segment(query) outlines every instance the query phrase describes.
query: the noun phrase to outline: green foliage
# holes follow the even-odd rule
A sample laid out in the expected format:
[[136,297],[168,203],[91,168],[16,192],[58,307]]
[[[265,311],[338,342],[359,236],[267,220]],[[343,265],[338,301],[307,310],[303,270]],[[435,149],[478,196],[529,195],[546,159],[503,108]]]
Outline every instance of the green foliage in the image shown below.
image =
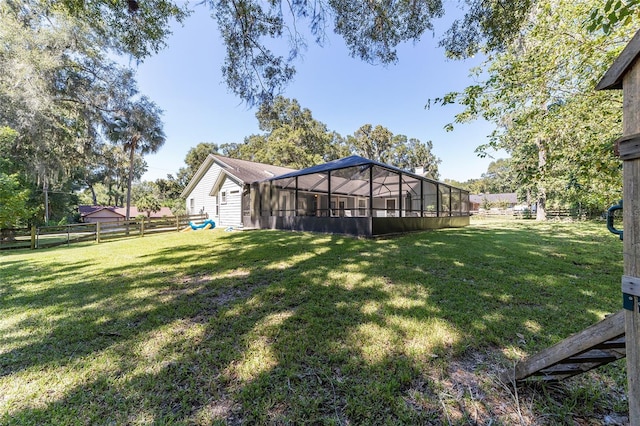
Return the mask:
[[535,0],[512,0],[506,5],[502,0],[475,1],[466,0],[467,6],[463,19],[455,19],[443,38],[440,42],[440,46],[444,47],[448,56],[457,59],[471,57],[480,51],[487,51],[500,50],[518,37],[522,24],[527,20],[532,6],[539,2]]
[[[138,153],[128,157],[104,143],[106,129],[113,131],[134,106],[144,102],[144,96],[138,96],[133,70],[117,65],[107,52],[117,44],[109,34],[118,28],[106,28],[95,23],[110,18],[108,7],[81,19],[75,18],[57,3],[34,1],[0,3],[0,67],[3,71],[0,75],[0,125],[9,125],[19,133],[10,145],[3,146],[3,155],[15,166],[13,171],[33,194],[29,202],[42,211],[44,200],[39,194],[50,193],[50,206],[53,218],[72,217],[73,192],[82,184],[94,193],[93,185],[103,183],[107,186],[108,204],[122,203],[128,170],[133,177],[142,175],[145,166]],[[98,4],[78,4],[73,6],[86,11]],[[91,205],[98,200],[91,194]]]
[[121,143],[125,152],[129,151],[129,172],[127,180],[126,215],[128,220],[131,202],[131,188],[134,177],[134,162],[136,153],[142,155],[157,152],[166,140],[161,119],[162,111],[158,106],[145,96],[135,99],[127,99],[126,101],[107,123],[107,135],[113,142]]
[[29,189],[23,189],[16,174],[8,175],[0,171],[0,228],[8,228],[22,226],[26,224],[26,220],[30,218],[31,212],[28,208],[27,203],[29,193]]
[[[128,179],[129,165],[129,156],[121,145],[101,144],[93,158],[80,172],[77,178],[86,189],[82,194],[83,200],[80,204],[120,206],[124,205]],[[134,161],[133,176],[134,180],[140,179],[146,170],[146,163],[140,154],[134,154]]]
[[217,143],[201,142],[188,151],[185,158],[186,167],[181,167],[178,171],[176,177],[169,175],[164,182],[156,181],[162,188],[160,192],[170,192],[173,194],[165,198],[169,198],[174,199],[179,197],[182,190],[188,183],[205,160],[209,154],[218,154],[225,151],[225,149],[229,149],[229,144],[223,145],[219,147]]
[[179,199],[181,193],[184,187],[176,178],[169,174],[166,179],[159,178],[154,182],[158,198],[164,202],[175,200]]
[[148,218],[151,216],[151,213],[160,211],[162,204],[159,198],[155,195],[153,191],[145,191],[144,193],[138,194],[133,199],[133,204],[135,204],[138,210],[146,212]]
[[48,7],[52,10],[63,11],[86,22],[107,41],[110,47],[118,53],[128,54],[139,60],[159,51],[165,46],[166,38],[171,34],[170,25],[173,20],[183,23],[190,13],[185,4],[166,0],[129,0],[125,2],[102,0],[88,2],[77,0],[65,0],[53,2],[46,0],[40,0],[36,2]]
[[277,97],[272,104],[262,104],[256,113],[260,129],[267,133],[259,135],[252,135],[246,138],[244,143],[235,145],[229,144],[221,146],[224,153],[229,156],[253,161],[299,169],[308,167],[345,156],[347,152],[341,136],[334,132],[330,132],[325,124],[313,118],[311,111],[306,108],[301,108],[297,100],[281,97]]
[[139,211],[145,211],[149,217],[152,212],[157,212],[163,207],[169,207],[174,215],[186,215],[186,210],[184,202],[180,197],[183,186],[172,176],[168,174],[167,179],[158,179],[154,182],[150,182],[146,181],[133,185],[131,194],[132,204],[136,206]]
[[442,104],[457,102],[466,108],[455,118],[458,123],[481,117],[495,123],[498,127],[489,144],[479,147],[478,152],[482,154],[489,148],[502,148],[511,155],[512,187],[517,187],[521,195],[528,194],[538,202],[539,214],[547,200],[602,209],[621,196],[621,166],[612,149],[612,142],[621,134],[621,94],[614,92],[594,92],[595,85],[636,29],[631,25],[620,25],[614,34],[607,36],[588,32],[583,25],[593,7],[598,5],[598,1],[577,2],[563,1],[538,1],[521,26],[519,36],[501,52],[491,54],[484,66],[473,71],[480,81],[459,93],[450,93],[435,101]]
[[443,182],[451,186],[463,189],[471,192],[472,193],[476,193],[473,191],[471,191],[470,187],[470,183],[471,183],[475,180],[471,179],[465,182],[461,182],[454,179],[444,178]]
[[[213,146],[224,154],[235,158],[300,169],[354,154],[412,171],[418,168],[423,168],[423,174],[437,180],[439,159],[431,152],[433,146],[431,141],[424,143],[417,139],[401,135],[395,135],[387,129],[379,125],[374,128],[369,124],[363,126],[345,140],[339,133],[329,131],[326,125],[314,119],[310,110],[301,107],[295,99],[277,97],[272,104],[262,104],[256,114],[260,129],[267,133],[248,136],[242,144],[226,144]],[[189,163],[196,158],[198,163],[189,164],[183,173],[198,167],[206,156],[197,152],[208,153],[209,146],[201,144],[188,152],[194,156],[185,160]]]
[[[219,27],[227,52],[223,72],[226,82],[232,91],[250,104],[270,103],[295,74],[292,62],[306,47],[306,41],[298,29],[299,22],[308,21],[311,34],[320,45],[324,41],[327,22],[330,18],[334,18],[334,31],[343,37],[351,55],[372,63],[394,63],[397,59],[396,46],[404,41],[413,40],[417,42],[425,31],[432,28],[431,20],[443,14],[442,3],[438,0],[431,0],[417,3],[406,0],[388,3],[363,3],[347,1],[333,1],[325,3],[298,1],[284,3],[280,1],[266,2],[247,0],[239,3],[228,0],[208,2]],[[265,38],[273,39],[283,37],[284,33],[289,36],[289,50],[280,54],[273,52]]]
[[487,172],[483,173],[480,178],[475,179],[471,179],[464,183],[462,187],[474,194],[490,193],[494,194],[503,193],[509,193],[516,192],[517,188],[514,177],[516,172],[513,168],[511,159],[499,159],[491,162],[488,166]]
[[187,180],[190,180],[197,170],[202,164],[208,156],[210,154],[218,154],[219,148],[217,144],[213,143],[203,142],[199,143],[188,151],[184,160],[188,168],[185,171],[186,176],[188,176]]
[[[253,0],[206,0],[222,38],[227,54],[221,71],[228,87],[250,105],[272,102],[295,75],[294,62],[307,47],[305,32],[321,45],[325,42],[327,30],[333,20],[333,31],[342,37],[351,56],[372,63],[390,64],[398,60],[396,46],[408,41],[417,41],[428,31],[433,31],[433,20],[443,17],[445,3],[440,0],[377,2],[356,2],[349,0],[314,1],[298,0],[284,2],[280,0],[265,1]],[[190,13],[182,1],[154,0],[120,2],[105,0],[87,2],[75,0],[64,0],[55,3],[72,15],[81,19],[97,31],[119,52],[128,53],[140,60],[162,48],[170,31],[170,22],[174,19],[182,23]],[[532,0],[511,1],[506,7],[502,1],[467,0],[462,4],[466,16],[461,20],[456,20],[441,42],[451,56],[469,56],[478,51],[483,40],[487,40],[486,46],[498,49],[517,34],[520,24],[530,10]],[[282,38],[288,41],[284,46],[273,41]]]
[[640,0],[607,0],[602,7],[601,4],[594,8],[590,15],[587,28],[590,31],[602,30],[604,34],[611,34],[616,27],[627,26],[640,18]]
[[424,143],[414,138],[409,139],[404,135],[395,135],[385,127],[378,125],[374,128],[371,124],[365,124],[356,131],[353,136],[349,135],[346,142],[347,146],[351,152],[369,159],[396,166],[405,170],[414,171],[419,168],[423,168],[423,174],[434,179],[439,179],[438,165],[441,161],[431,151],[433,146],[431,141]]
[[[30,190],[24,186],[17,173],[14,172],[18,166],[12,163],[10,158],[0,158],[0,228],[10,228],[25,225],[33,213],[28,202],[30,195]],[[0,151],[7,152],[9,147],[13,144],[18,135],[16,131],[8,127],[0,127]]]

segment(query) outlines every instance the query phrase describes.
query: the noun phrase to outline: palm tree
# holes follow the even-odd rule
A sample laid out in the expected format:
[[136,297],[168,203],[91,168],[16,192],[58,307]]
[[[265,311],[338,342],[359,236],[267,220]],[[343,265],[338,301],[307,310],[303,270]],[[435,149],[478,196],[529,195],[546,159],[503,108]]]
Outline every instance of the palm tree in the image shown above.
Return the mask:
[[157,152],[166,140],[161,119],[162,110],[158,108],[155,104],[145,96],[141,96],[140,99],[128,103],[126,107],[121,109],[115,114],[114,118],[108,125],[108,133],[111,140],[122,143],[125,151],[129,152],[129,170],[127,186],[126,207],[126,220],[130,219],[131,188],[134,170],[134,160],[136,152],[141,155]]

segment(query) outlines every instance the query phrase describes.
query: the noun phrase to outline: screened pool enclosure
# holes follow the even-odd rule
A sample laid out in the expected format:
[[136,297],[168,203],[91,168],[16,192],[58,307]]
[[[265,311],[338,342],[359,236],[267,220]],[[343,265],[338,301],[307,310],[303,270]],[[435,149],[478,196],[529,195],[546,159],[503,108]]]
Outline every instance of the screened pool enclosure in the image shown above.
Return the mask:
[[436,228],[465,226],[469,224],[469,192],[384,164],[356,156],[352,156],[313,167],[279,176],[254,184],[251,198],[247,204],[251,204],[250,218],[245,215],[246,225],[267,228],[336,233],[369,236]]

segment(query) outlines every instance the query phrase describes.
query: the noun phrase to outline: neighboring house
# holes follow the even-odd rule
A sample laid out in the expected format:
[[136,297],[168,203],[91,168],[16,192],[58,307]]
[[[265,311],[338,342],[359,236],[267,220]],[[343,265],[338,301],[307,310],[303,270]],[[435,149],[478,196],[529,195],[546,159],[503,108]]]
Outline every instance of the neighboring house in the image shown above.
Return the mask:
[[472,211],[477,211],[486,206],[506,209],[513,208],[518,204],[516,193],[500,193],[496,194],[471,194],[469,197]]
[[181,195],[186,200],[186,209],[189,214],[207,214],[218,226],[309,231],[369,236],[436,228],[465,226],[469,224],[469,196],[468,192],[398,168],[357,156],[351,156],[302,170],[295,170],[210,154],[199,168]]
[[[261,181],[275,176],[296,171],[293,169],[210,154],[196,172],[181,194],[186,200],[186,210],[188,215],[205,214],[219,226],[228,226],[239,227],[243,226],[243,217],[249,207],[250,184]],[[245,198],[243,209],[243,194]]]
[[[125,220],[126,216],[126,207],[106,206],[98,206],[80,205],[79,210],[81,221],[86,223],[107,222],[113,222]],[[172,217],[173,215],[169,207],[161,207],[160,211],[156,212],[151,212],[150,218]],[[130,206],[130,218],[135,218],[140,215],[148,216],[146,211],[140,211],[134,206]]]

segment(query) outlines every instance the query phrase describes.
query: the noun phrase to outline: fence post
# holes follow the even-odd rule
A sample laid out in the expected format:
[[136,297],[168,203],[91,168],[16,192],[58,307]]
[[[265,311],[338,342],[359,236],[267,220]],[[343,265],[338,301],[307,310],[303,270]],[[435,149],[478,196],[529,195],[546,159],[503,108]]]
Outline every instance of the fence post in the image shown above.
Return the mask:
[[32,225],[31,230],[31,248],[32,250],[36,248],[36,229],[35,225]]
[[623,246],[624,274],[622,278],[622,289],[625,311],[625,332],[627,379],[627,400],[629,404],[629,425],[640,426],[640,292],[636,285],[627,285],[640,281],[640,247],[637,243],[640,236],[640,226],[638,222],[640,207],[640,147],[638,141],[640,133],[640,64],[636,59],[640,57],[640,31],[638,31],[598,84],[596,89],[623,89],[623,136],[616,141],[619,155],[623,161],[623,199],[624,203],[623,218],[624,237]]
[[100,244],[100,230],[101,226],[99,221],[97,222],[96,223],[96,243]]
[[140,226],[140,236],[143,237],[144,235],[144,225],[145,221],[144,217],[141,221]]
[[180,229],[180,218],[177,214],[176,216],[176,231],[179,231]]

